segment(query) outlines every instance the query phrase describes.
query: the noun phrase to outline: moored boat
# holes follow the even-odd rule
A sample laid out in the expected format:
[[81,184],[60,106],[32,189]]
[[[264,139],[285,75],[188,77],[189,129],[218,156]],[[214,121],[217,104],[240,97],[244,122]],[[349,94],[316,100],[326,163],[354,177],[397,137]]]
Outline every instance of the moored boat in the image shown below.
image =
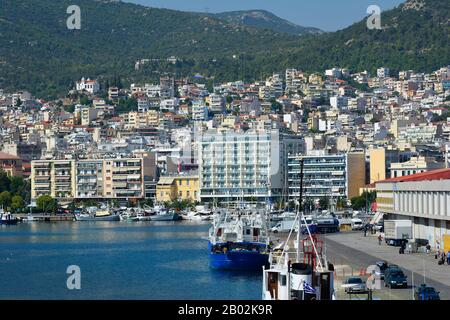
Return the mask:
[[0,214],[0,225],[15,225],[17,224],[19,220],[10,213],[1,211]]
[[[303,188],[303,161],[301,162],[300,185],[300,195],[298,203],[298,210],[293,224],[288,237],[284,244],[270,253],[270,268],[263,268],[263,277],[262,300],[331,300],[335,298],[334,285],[334,267],[328,263],[325,254],[323,254],[323,248],[324,242],[311,232],[310,228],[313,224],[305,217],[301,211]],[[307,236],[301,235],[303,230],[297,230],[296,240],[294,240],[294,250],[290,249],[291,236],[296,230],[295,226],[303,223]]]
[[209,246],[210,267],[214,269],[231,270],[258,270],[263,266],[268,264],[269,250],[266,221],[262,215],[254,214],[241,214],[240,212],[232,213],[228,211],[224,211],[214,216],[214,221],[209,233]]
[[120,215],[113,212],[108,208],[104,210],[97,210],[97,208],[89,208],[83,213],[75,214],[75,217],[76,221],[120,221]]

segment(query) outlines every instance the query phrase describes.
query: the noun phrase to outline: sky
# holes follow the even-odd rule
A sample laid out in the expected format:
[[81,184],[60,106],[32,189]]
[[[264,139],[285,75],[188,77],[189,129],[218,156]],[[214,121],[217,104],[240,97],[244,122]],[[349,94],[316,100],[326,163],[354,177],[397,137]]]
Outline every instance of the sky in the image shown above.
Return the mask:
[[406,0],[297,0],[122,0],[128,2],[136,3],[152,7],[172,9],[184,11],[205,12],[215,13],[227,11],[258,9],[263,9],[271,12],[280,17],[302,26],[316,27],[325,31],[334,31],[342,29],[362,19],[367,16],[366,12],[369,5],[378,5],[382,11],[388,10],[397,6]]

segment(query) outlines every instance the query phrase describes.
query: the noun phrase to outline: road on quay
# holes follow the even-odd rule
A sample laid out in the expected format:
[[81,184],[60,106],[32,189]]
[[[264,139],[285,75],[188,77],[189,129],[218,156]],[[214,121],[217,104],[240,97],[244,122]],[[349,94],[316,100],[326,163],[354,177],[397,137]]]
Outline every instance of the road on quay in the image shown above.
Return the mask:
[[[330,234],[324,235],[322,239],[325,240],[327,260],[337,266],[348,266],[353,269],[355,276],[359,276],[361,270],[366,270],[368,266],[373,265],[380,260],[384,260],[389,263],[396,264],[404,271],[408,278],[408,288],[404,289],[388,289],[383,286],[381,290],[377,290],[373,295],[379,299],[406,300],[413,300],[413,289],[412,285],[418,286],[426,281],[427,284],[434,287],[440,294],[442,300],[450,300],[450,285],[446,282],[450,282],[450,266],[438,266],[434,258],[425,254],[408,254],[400,255],[398,252],[399,247],[392,247],[388,246],[384,243],[379,247],[376,237],[364,237],[361,232],[341,232],[343,233]],[[425,270],[425,279],[424,276],[424,268]],[[350,272],[347,276],[351,276]]]

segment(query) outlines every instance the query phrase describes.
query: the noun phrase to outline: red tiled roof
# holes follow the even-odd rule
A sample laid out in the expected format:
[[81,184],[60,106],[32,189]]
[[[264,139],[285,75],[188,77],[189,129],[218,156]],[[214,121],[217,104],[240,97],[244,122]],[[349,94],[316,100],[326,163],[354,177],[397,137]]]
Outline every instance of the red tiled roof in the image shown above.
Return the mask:
[[439,180],[450,179],[450,169],[444,168],[446,169],[439,169],[410,175],[394,178],[392,178],[376,182],[377,183],[386,183],[407,182],[422,181]]

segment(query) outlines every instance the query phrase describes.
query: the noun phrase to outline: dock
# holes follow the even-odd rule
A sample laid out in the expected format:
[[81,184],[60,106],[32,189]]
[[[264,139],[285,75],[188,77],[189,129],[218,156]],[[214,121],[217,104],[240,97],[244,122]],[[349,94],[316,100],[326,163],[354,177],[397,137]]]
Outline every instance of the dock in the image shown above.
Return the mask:
[[[71,214],[57,214],[59,215],[51,214],[33,214],[32,217],[33,217],[33,221],[40,222],[51,222],[70,221],[74,221],[74,216]],[[31,216],[28,214],[18,214],[14,216],[16,217],[22,221],[27,219]]]

